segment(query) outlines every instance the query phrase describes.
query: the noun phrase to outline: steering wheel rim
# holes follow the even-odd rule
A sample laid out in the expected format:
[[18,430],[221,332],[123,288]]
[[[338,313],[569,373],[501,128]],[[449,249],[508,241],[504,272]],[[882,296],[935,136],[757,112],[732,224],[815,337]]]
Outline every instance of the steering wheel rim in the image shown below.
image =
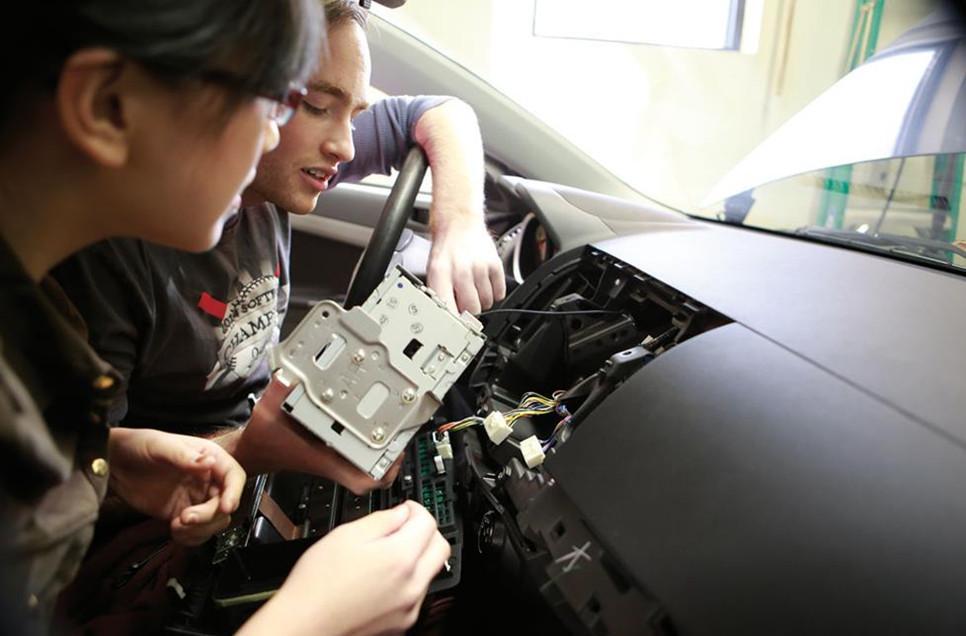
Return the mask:
[[417,145],[409,150],[385,204],[382,212],[347,292],[344,308],[349,309],[362,303],[383,280],[399,240],[412,213],[414,203],[427,168],[428,162],[422,148]]

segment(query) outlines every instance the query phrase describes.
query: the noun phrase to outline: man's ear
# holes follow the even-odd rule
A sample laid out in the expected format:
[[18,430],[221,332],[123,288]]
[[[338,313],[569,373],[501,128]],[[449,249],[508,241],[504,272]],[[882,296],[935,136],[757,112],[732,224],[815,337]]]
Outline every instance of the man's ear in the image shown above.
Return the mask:
[[79,51],[71,55],[63,65],[57,86],[56,101],[59,117],[65,134],[76,147],[94,161],[104,166],[118,167],[124,164],[128,157],[130,129],[124,113],[125,102],[121,78],[125,62],[116,52],[101,48],[92,48]]

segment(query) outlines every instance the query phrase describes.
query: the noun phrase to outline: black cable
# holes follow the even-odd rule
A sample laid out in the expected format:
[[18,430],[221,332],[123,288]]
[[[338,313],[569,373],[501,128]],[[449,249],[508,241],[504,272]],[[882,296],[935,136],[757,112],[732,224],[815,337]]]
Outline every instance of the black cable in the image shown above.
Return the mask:
[[499,313],[510,313],[534,315],[560,316],[579,315],[617,315],[621,316],[625,314],[619,311],[599,310],[570,310],[564,311],[542,310],[512,309],[494,309],[481,312],[478,316],[484,316]]

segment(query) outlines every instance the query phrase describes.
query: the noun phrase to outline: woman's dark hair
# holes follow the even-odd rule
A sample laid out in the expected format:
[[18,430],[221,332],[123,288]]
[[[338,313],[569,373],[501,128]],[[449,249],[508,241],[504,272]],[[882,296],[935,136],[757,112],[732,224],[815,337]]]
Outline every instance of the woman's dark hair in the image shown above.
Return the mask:
[[78,50],[91,47],[107,47],[138,63],[161,78],[172,83],[202,79],[212,72],[229,73],[238,79],[232,87],[238,96],[282,94],[291,82],[305,80],[317,62],[324,31],[324,19],[317,0],[29,0],[5,18],[0,29],[0,66],[5,96],[0,104],[0,127],[5,127],[18,102],[30,92],[54,88],[66,58]]

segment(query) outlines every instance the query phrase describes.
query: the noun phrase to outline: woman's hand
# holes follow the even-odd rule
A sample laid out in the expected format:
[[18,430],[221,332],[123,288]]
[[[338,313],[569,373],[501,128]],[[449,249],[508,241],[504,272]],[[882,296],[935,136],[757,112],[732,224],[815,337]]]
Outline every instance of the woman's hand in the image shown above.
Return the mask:
[[110,433],[108,448],[111,489],[136,510],[150,516],[169,521],[174,541],[187,545],[199,545],[229,524],[231,513],[237,508],[245,482],[245,472],[226,450],[209,440],[147,429],[113,428]]
[[277,633],[280,624],[290,636],[304,634],[351,635],[402,633],[415,622],[429,585],[450,556],[450,545],[437,530],[435,520],[422,506],[410,501],[390,510],[373,513],[357,521],[339,526],[305,552],[292,570],[282,587],[272,598],[239,632],[240,636]]

